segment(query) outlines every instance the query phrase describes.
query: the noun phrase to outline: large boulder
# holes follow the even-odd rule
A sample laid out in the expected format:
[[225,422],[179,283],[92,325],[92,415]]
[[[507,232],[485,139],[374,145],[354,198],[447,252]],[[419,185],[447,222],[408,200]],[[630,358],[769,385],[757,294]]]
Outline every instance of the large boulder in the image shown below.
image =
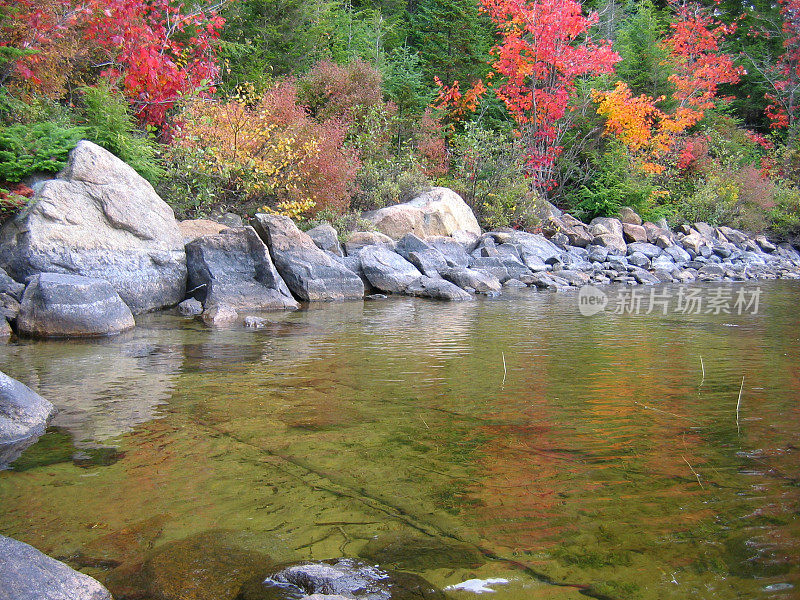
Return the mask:
[[107,151],[88,141],[81,141],[70,154],[68,164],[56,179],[45,181],[39,186],[29,206],[0,228],[0,263],[17,281],[42,272],[69,273],[107,280],[135,314],[177,304],[184,298],[186,271],[183,237],[170,207],[156,194],[151,185],[126,164]]
[[364,218],[373,223],[377,230],[396,240],[410,232],[421,238],[432,236],[450,236],[460,231],[479,236],[480,230],[477,220],[471,209],[458,194],[448,188],[436,187],[408,202],[384,208],[364,214]]
[[297,228],[293,221],[288,217],[276,215],[257,214],[253,220],[254,226],[268,246],[276,267],[291,291],[303,301],[335,301],[361,299],[364,297],[364,285],[358,275],[345,267],[319,248],[309,236]]
[[29,545],[0,535],[0,600],[112,600],[111,595],[105,587],[92,578],[71,568],[65,564],[47,556]]
[[383,246],[370,246],[363,249],[359,256],[363,273],[373,287],[385,292],[396,293],[404,293],[409,286],[422,276],[421,272],[412,264],[396,253]]
[[186,245],[189,287],[203,303],[206,310],[223,305],[233,309],[256,309],[271,310],[294,309],[299,306],[273,264],[267,247],[251,227],[226,229],[217,234],[199,237]]
[[490,272],[461,267],[455,267],[442,271],[439,275],[462,289],[471,289],[479,293],[496,293],[500,291],[502,287],[500,280]]
[[345,252],[347,256],[355,256],[365,247],[375,245],[381,245],[394,250],[395,242],[391,238],[379,232],[371,231],[358,231],[350,234],[345,243]]
[[0,373],[0,469],[4,468],[18,458],[25,449],[34,443],[44,432],[49,422],[57,411],[54,406],[35,392],[23,384],[1,372]]
[[414,281],[405,289],[405,293],[409,295],[430,298],[438,300],[455,301],[472,300],[472,295],[451,282],[439,277],[434,278],[426,276],[422,276]]
[[215,235],[228,228],[227,226],[212,220],[204,219],[193,219],[179,222],[178,226],[185,244],[199,237],[207,235]]
[[111,335],[133,328],[136,324],[131,311],[107,281],[76,275],[57,273],[41,273],[32,278],[24,292],[16,324],[18,333],[26,336],[46,338],[55,337],[93,337]]

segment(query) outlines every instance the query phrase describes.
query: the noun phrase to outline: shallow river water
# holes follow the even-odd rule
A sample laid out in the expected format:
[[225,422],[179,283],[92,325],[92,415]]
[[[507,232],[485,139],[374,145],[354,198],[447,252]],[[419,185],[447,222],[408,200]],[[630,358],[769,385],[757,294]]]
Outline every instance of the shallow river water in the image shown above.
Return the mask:
[[[214,329],[168,314],[142,315],[135,330],[111,340],[87,342],[19,342],[0,347],[0,369],[30,386],[61,408],[53,428],[0,478],[0,532],[33,545],[51,555],[70,560],[110,536],[132,546],[146,538],[146,548],[116,548],[117,553],[136,555],[200,532],[219,530],[243,534],[278,561],[359,556],[375,536],[434,541],[444,547],[472,548],[480,559],[469,564],[444,552],[419,552],[400,565],[443,588],[472,578],[502,578],[491,599],[542,598],[800,598],[800,282],[771,282],[762,284],[758,314],[662,314],[579,314],[576,294],[522,292],[453,305],[409,298],[320,306],[285,314],[268,313],[266,329]],[[117,563],[95,562],[82,569],[105,582]],[[451,598],[474,598],[473,592],[453,591]]]

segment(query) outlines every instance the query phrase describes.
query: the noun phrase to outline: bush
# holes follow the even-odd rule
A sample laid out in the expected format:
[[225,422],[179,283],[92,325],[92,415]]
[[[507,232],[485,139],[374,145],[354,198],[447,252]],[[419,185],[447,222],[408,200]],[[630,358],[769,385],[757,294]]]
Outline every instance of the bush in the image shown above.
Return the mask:
[[112,89],[108,83],[102,83],[95,87],[82,88],[86,137],[115,155],[133,168],[153,185],[164,172],[156,160],[156,146],[152,141],[137,131],[126,101],[121,94]]
[[278,206],[303,206],[308,215],[327,208],[343,213],[349,206],[359,162],[355,153],[343,146],[348,129],[336,118],[322,123],[314,122],[297,102],[297,87],[291,80],[275,83],[253,107],[235,99],[216,101],[190,101],[180,116],[181,124],[171,145],[165,152],[169,167],[168,176],[162,187],[165,197],[173,201],[184,214],[200,215],[218,206],[235,204],[240,212],[251,212],[265,205],[279,211]]
[[511,226],[526,228],[536,224],[535,210],[536,196],[531,192],[525,177],[525,155],[512,134],[487,129],[474,122],[465,123],[464,131],[453,136],[450,143],[451,178],[447,183],[457,191],[472,208],[484,228]]
[[41,122],[30,124],[18,124],[0,128],[0,181],[16,183],[37,172],[56,173],[65,166],[69,153],[85,135],[85,128],[66,126],[53,122]]

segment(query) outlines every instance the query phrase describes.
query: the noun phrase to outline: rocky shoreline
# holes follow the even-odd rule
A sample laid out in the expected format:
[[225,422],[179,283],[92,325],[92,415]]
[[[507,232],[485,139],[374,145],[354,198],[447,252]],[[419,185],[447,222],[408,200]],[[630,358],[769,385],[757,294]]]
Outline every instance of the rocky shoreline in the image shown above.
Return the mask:
[[597,218],[586,224],[546,203],[541,210],[541,234],[505,229],[483,233],[472,211],[456,193],[446,188],[434,188],[411,201],[364,214],[375,230],[351,232],[341,244],[340,233],[327,223],[304,233],[287,217],[257,213],[248,226],[232,215],[222,223],[204,220],[177,222],[171,209],[133,169],[100,147],[84,140],[72,152],[67,166],[57,178],[37,184],[31,205],[0,228],[0,302],[5,319],[0,320],[0,336],[81,337],[111,335],[135,326],[135,314],[177,306],[180,313],[214,325],[242,322],[256,327],[260,320],[251,311],[298,309],[302,303],[371,299],[396,294],[451,301],[467,301],[479,294],[495,295],[510,287],[556,291],[588,285],[622,284],[637,285],[786,278],[800,279],[800,254],[789,244],[774,244],[762,235],[753,236],[731,228],[698,223],[669,230],[664,223],[643,222],[633,210],[624,208],[618,218]]

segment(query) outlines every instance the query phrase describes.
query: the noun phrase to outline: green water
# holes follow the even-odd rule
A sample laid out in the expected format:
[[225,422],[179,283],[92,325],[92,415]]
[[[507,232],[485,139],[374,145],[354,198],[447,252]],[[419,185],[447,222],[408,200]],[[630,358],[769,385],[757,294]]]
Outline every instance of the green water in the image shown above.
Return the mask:
[[[479,550],[482,564],[448,563],[443,554],[420,555],[407,567],[442,588],[471,578],[506,577],[491,598],[714,598],[800,598],[800,284],[793,282],[764,282],[758,315],[579,315],[575,295],[522,291],[517,295],[453,305],[407,298],[314,307],[293,313],[267,314],[268,328],[209,330],[197,322],[168,315],[144,315],[133,332],[102,342],[16,342],[0,348],[0,369],[35,389],[62,409],[52,429],[9,470],[0,472],[0,533],[28,542],[52,556],[71,558],[112,537],[133,562],[160,545],[208,530],[225,529],[267,539],[275,560],[357,557],[374,536],[410,536]],[[97,562],[82,569],[104,582],[113,576],[108,564]],[[469,592],[452,592],[452,598],[475,597]]]

